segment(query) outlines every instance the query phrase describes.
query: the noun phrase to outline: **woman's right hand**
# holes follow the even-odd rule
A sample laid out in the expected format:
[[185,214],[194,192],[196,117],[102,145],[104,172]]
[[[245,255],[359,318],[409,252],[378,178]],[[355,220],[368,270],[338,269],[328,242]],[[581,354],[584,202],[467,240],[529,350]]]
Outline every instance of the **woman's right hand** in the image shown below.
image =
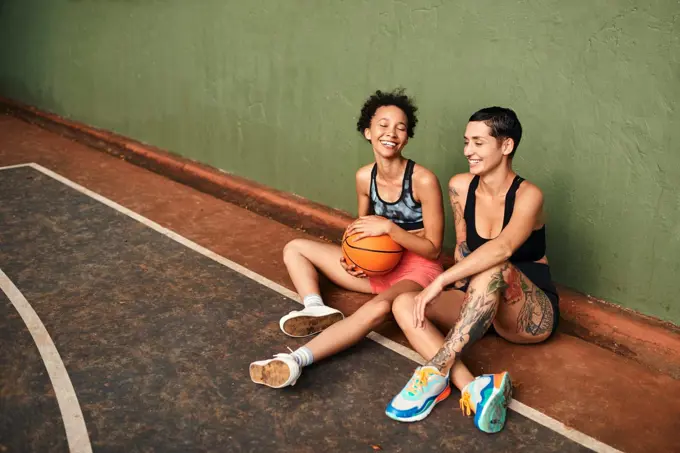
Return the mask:
[[367,278],[366,274],[360,269],[355,266],[355,265],[347,263],[344,256],[343,255],[340,259],[340,263],[347,273],[355,277],[362,278]]
[[438,276],[434,281],[420,292],[415,298],[415,303],[413,307],[413,326],[416,328],[423,328],[426,317],[425,314],[427,305],[437,298],[442,292],[445,287]]

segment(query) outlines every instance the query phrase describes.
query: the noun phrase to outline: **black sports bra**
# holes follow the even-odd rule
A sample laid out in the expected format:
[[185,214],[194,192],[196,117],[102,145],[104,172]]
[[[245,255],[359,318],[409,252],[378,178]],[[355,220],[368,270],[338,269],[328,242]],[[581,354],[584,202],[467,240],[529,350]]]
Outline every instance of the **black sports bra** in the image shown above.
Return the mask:
[[[539,229],[533,231],[529,237],[514,253],[510,258],[510,262],[532,262],[537,261],[545,256],[546,246],[545,225]],[[471,182],[468,191],[464,214],[466,225],[467,244],[470,250],[473,251],[490,240],[479,236],[477,232],[475,220],[476,195],[475,193],[479,183],[479,176],[475,176]],[[503,225],[503,230],[510,221],[514,208],[515,198],[517,190],[524,179],[517,175],[506,195]]]
[[416,230],[424,228],[421,203],[415,201],[412,190],[412,176],[415,162],[409,159],[404,174],[401,194],[398,200],[392,203],[386,202],[379,197],[376,180],[377,170],[377,164],[374,164],[371,175],[370,194],[371,211],[376,215],[384,217],[390,220],[405,230]]

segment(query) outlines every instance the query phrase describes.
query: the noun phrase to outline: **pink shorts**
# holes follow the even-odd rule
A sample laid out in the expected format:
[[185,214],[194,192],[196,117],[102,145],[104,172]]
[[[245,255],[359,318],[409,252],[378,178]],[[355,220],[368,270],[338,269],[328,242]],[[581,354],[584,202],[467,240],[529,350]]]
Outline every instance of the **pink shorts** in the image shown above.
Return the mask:
[[380,293],[391,287],[396,283],[403,280],[410,280],[419,284],[424,288],[428,286],[436,277],[443,273],[443,268],[440,262],[427,259],[410,251],[406,250],[403,255],[397,267],[387,274],[368,278],[374,295]]

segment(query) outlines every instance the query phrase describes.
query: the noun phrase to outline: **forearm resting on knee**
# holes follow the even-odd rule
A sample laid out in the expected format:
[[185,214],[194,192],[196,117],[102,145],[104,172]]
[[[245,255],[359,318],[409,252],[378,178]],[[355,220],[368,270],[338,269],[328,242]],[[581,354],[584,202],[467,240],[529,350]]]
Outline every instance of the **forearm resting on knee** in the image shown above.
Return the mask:
[[459,262],[455,264],[438,277],[439,282],[442,287],[449,285],[453,283],[470,277],[490,269],[506,261],[510,258],[512,251],[504,241],[492,240],[481,246]]

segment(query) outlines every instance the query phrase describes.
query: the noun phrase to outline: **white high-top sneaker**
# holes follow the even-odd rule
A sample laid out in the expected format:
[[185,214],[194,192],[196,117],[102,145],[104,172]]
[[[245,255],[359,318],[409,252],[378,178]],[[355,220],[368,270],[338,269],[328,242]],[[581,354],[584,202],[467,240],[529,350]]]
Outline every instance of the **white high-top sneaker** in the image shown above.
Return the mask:
[[273,388],[280,388],[294,385],[301,374],[301,368],[292,356],[286,353],[275,354],[273,359],[258,361],[251,363],[249,368],[251,380],[256,383],[266,385]]
[[280,319],[280,329],[287,335],[294,337],[304,337],[316,334],[322,331],[331,325],[343,319],[344,315],[338,310],[324,305],[322,306],[310,306],[298,311],[293,311],[286,315]]

